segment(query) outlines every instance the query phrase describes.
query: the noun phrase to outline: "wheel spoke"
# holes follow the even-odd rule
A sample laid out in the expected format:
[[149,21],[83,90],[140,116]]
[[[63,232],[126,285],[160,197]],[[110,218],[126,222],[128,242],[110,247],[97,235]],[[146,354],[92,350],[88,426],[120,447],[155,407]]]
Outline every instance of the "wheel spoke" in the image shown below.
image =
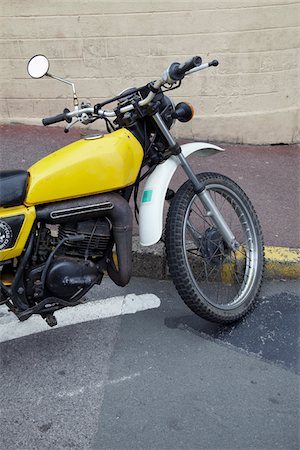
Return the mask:
[[191,212],[195,213],[198,216],[209,226],[211,226],[211,222],[210,224],[207,219],[203,216],[201,211],[198,206],[199,205],[195,205],[199,211],[199,213],[198,213],[194,210],[192,208]]

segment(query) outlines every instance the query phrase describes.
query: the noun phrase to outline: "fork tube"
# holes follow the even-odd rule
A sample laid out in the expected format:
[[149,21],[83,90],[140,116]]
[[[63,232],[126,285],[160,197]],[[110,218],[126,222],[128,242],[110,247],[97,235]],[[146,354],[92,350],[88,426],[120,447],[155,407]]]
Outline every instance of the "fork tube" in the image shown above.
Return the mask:
[[163,135],[166,139],[170,147],[175,148],[179,147],[179,151],[177,157],[179,158],[181,166],[182,166],[188,177],[191,180],[196,192],[198,193],[204,190],[205,186],[200,183],[187,161],[185,157],[182,155],[180,147],[176,141],[171,134],[169,130],[165,124],[159,113],[153,114],[153,119]]
[[152,117],[161,132],[166,139],[170,147],[175,147],[177,144],[176,140],[174,139],[165,123],[164,122],[160,114],[159,113],[155,113]]
[[193,171],[186,158],[181,154],[178,155],[182,167],[191,181],[193,185],[195,193],[197,194],[204,206],[206,210],[207,216],[211,218],[213,222],[222,235],[222,236],[229,247],[234,250],[239,246],[233,234],[219,210],[215,204],[209,192],[203,183],[200,183]]
[[239,244],[236,239],[219,210],[216,206],[208,190],[206,189],[201,192],[198,195],[204,206],[207,212],[207,216],[210,217],[222,235],[227,244],[232,250],[236,250],[239,246]]
[[[199,182],[190,165],[184,155],[179,151],[176,155],[178,158],[183,169],[192,183],[196,194],[198,195],[206,210],[207,216],[211,218],[213,222],[222,235],[222,236],[229,247],[234,250],[238,248],[239,244],[213,200],[210,194],[203,183]],[[153,119],[161,132],[166,139],[170,147],[176,148],[180,148],[162,119],[159,113],[153,114]]]

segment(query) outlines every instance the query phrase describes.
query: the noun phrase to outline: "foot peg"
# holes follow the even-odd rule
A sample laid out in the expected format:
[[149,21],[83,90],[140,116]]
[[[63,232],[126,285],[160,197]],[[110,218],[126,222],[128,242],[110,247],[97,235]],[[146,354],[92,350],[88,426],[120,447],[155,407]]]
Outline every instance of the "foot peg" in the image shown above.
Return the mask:
[[50,326],[48,327],[53,327],[57,325],[57,321],[56,317],[52,314],[48,314],[45,319],[47,324]]

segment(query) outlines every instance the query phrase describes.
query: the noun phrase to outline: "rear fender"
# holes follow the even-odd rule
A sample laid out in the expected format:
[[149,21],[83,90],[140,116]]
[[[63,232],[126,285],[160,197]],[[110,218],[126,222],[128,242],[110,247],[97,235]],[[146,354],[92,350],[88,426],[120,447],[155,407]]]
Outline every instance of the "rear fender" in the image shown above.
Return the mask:
[[[179,160],[176,156],[172,156],[166,161],[158,166],[148,178],[144,188],[140,204],[139,221],[139,230],[140,242],[142,246],[149,246],[158,242],[161,238],[163,226],[163,211],[166,193],[171,180],[175,171],[180,164]],[[185,157],[195,153],[202,157],[209,156],[225,150],[212,144],[197,142],[192,143],[181,145],[182,153]]]

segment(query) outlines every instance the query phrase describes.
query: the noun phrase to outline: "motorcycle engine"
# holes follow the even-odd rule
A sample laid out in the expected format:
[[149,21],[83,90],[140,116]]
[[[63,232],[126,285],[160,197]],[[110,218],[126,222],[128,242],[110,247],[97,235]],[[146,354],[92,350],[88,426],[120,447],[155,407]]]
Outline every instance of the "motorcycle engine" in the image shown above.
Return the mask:
[[58,238],[56,238],[56,246],[62,239],[72,236],[80,235],[85,238],[78,241],[66,241],[59,251],[54,257],[47,270],[45,281],[46,294],[41,287],[41,279],[45,266],[49,254],[46,257],[46,246],[49,252],[50,238],[49,232],[45,234],[46,238],[44,245],[39,245],[42,249],[41,258],[42,263],[32,268],[27,275],[27,294],[28,298],[34,300],[43,299],[45,295],[51,295],[68,300],[72,299],[76,295],[96,282],[101,273],[95,263],[94,259],[100,259],[104,257],[111,235],[111,222],[106,218],[97,218],[99,219],[90,220],[74,223],[66,223],[59,226],[58,233]]
[[63,254],[55,258],[48,271],[46,281],[46,285],[49,291],[60,298],[70,298],[77,294],[82,290],[94,283],[99,275],[99,271],[93,261],[87,258],[102,258],[104,255],[111,237],[111,222],[106,218],[99,218],[97,219],[74,223],[67,223],[60,226],[58,232],[58,237],[59,241],[69,236],[82,235],[84,239],[77,241],[66,241],[63,247]]
[[106,218],[100,218],[98,219],[85,221],[76,223],[68,223],[64,224],[59,227],[58,236],[59,240],[71,236],[80,235],[84,236],[84,239],[80,241],[66,242],[64,245],[64,253],[69,256],[86,257],[103,257],[111,236],[111,222]]
[[95,283],[99,275],[99,272],[95,264],[91,261],[70,257],[58,256],[60,257],[55,258],[48,271],[46,279],[46,287],[54,296],[65,299],[69,299],[77,294],[84,289]]

